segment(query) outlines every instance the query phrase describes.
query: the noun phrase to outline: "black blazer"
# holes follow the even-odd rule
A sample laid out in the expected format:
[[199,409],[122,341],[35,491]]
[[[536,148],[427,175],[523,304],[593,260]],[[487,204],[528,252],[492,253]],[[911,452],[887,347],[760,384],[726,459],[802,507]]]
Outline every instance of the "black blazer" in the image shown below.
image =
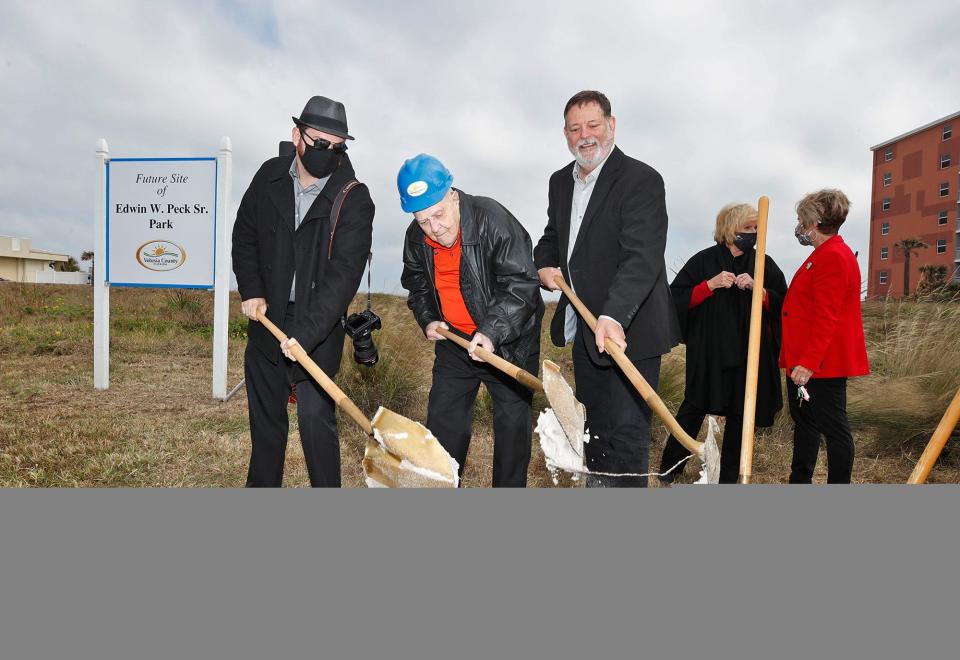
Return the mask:
[[[330,215],[334,197],[356,175],[346,154],[295,231],[293,183],[289,173],[293,153],[266,161],[254,177],[241,202],[233,232],[233,266],[242,300],[261,297],[267,300],[269,319],[282,328],[295,271],[297,276],[294,327],[284,329],[289,336],[295,337],[322,369],[331,377],[338,371],[342,352],[344,332],[340,321],[359,287],[372,241],[372,225],[375,208],[366,186],[357,186],[347,196],[334,234],[332,256],[328,258],[330,238]],[[279,343],[260,322],[248,323],[248,340],[275,363],[280,359]],[[296,364],[294,378],[301,381],[310,377]]]
[[[534,251],[536,268],[559,267],[568,283],[572,278],[576,293],[595,316],[607,315],[621,323],[626,333],[628,358],[636,360],[662,355],[679,343],[680,333],[668,283],[664,257],[668,224],[663,180],[658,172],[646,164],[627,156],[616,146],[605,163],[595,184],[569,263],[567,258],[573,187],[573,162],[551,176],[549,184],[548,224]],[[564,345],[564,320],[568,299],[562,296],[551,324],[551,338],[556,346]],[[592,362],[599,365],[609,364],[609,358],[599,355],[588,327],[578,318],[578,332],[589,332],[591,340],[586,342]]]

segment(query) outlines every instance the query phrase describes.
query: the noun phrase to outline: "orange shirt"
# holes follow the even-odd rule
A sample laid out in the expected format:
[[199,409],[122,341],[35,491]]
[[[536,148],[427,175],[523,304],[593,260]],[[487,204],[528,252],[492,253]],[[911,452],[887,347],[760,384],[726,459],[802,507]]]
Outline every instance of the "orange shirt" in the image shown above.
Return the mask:
[[433,248],[435,280],[435,284],[440,302],[444,319],[448,324],[466,334],[471,336],[476,330],[476,324],[467,310],[460,288],[460,268],[461,248],[460,235],[452,247],[447,248],[425,236],[426,243]]

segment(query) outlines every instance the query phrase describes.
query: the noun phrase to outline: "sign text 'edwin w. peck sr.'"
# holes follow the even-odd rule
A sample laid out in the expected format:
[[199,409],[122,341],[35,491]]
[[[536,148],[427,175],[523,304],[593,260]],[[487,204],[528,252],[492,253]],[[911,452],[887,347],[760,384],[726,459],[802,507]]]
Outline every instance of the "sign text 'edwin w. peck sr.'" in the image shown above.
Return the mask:
[[119,159],[108,162],[107,209],[107,279],[114,285],[212,288],[214,283],[215,219],[217,164],[214,158],[160,159]]

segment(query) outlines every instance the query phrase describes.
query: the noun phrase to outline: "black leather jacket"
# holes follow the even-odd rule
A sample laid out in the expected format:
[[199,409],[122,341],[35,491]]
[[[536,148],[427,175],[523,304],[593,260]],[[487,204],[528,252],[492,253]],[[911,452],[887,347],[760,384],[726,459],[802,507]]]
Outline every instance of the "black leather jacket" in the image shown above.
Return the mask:
[[[493,199],[465,194],[458,190],[461,216],[460,226],[461,240],[460,285],[466,307],[477,326],[477,331],[489,337],[500,355],[514,364],[523,365],[535,347],[539,349],[540,327],[544,306],[539,290],[539,281],[532,257],[532,242],[527,232],[510,212]],[[422,329],[431,322],[443,320],[435,284],[433,250],[426,242],[422,230],[414,220],[407,229],[404,247],[404,267],[400,283],[409,291],[407,303]]]

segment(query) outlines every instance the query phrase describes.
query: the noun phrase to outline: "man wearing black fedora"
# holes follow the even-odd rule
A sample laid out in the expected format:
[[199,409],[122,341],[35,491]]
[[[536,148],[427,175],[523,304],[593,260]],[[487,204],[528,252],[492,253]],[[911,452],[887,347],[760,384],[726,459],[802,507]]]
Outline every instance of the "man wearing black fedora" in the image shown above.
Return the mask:
[[[320,95],[309,99],[299,118],[293,117],[292,139],[295,152],[265,161],[242,198],[234,228],[232,258],[244,313],[249,319],[245,366],[252,448],[246,486],[251,487],[280,487],[288,433],[287,403],[292,384],[296,384],[299,430],[310,481],[313,487],[340,487],[339,443],[334,403],[290,356],[289,348],[297,342],[332,379],[339,369],[344,339],[342,319],[359,286],[371,245],[374,205],[366,186],[358,183],[346,149],[349,136],[344,105]],[[282,347],[257,319],[261,312],[291,337]]]

